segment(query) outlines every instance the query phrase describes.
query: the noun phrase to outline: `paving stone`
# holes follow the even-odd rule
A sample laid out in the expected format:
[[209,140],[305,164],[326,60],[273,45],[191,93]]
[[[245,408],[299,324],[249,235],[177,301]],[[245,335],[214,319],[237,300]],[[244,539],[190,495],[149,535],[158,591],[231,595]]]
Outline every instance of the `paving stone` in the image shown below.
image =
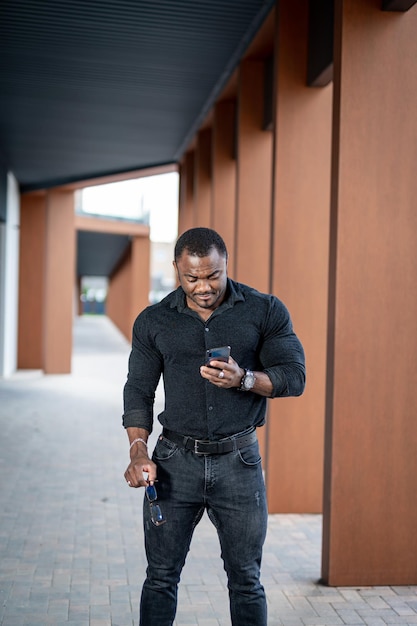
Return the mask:
[[[137,626],[140,591],[146,568],[141,515],[143,493],[127,488],[122,475],[128,460],[127,437],[121,425],[122,402],[121,394],[127,371],[128,344],[106,318],[77,318],[74,329],[73,375],[44,376],[39,372],[19,372],[10,379],[0,381],[0,626]],[[263,580],[268,602],[268,626],[386,626],[397,624],[417,626],[417,586],[392,587],[332,588],[318,584],[320,576],[322,519],[320,515],[269,515],[263,565]],[[217,534],[205,515],[196,530],[179,587],[179,605],[175,626],[230,626],[228,591]],[[150,439],[152,448],[159,434],[156,428]],[[164,399],[159,389],[157,413]]]

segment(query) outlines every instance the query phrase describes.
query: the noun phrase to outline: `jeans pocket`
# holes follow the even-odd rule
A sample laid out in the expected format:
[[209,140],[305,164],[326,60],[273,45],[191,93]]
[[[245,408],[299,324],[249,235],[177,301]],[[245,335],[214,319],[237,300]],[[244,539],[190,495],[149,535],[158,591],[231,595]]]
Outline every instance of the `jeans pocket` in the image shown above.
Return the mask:
[[260,454],[258,440],[253,443],[238,450],[239,457],[243,464],[247,466],[255,466],[261,463],[261,458]]
[[174,456],[178,450],[178,446],[174,443],[167,439],[161,435],[158,439],[156,445],[154,449],[153,456],[155,460],[161,460],[159,461],[167,460]]

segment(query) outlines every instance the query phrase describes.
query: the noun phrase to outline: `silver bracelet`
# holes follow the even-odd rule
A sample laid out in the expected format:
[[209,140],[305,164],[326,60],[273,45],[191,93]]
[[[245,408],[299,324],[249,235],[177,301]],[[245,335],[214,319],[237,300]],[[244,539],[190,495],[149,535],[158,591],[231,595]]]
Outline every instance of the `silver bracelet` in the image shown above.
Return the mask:
[[147,443],[144,439],[140,438],[135,438],[130,445],[130,447],[129,449],[130,451],[134,444],[139,443],[139,442],[144,444],[146,447],[147,449]]

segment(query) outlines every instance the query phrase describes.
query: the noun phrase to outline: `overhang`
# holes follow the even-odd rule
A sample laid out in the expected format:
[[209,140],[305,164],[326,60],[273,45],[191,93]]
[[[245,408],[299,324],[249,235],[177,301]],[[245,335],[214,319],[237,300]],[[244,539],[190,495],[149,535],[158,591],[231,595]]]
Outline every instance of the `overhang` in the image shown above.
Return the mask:
[[274,3],[270,0],[100,0],[2,0],[0,8],[0,159],[5,169],[14,173],[23,192],[129,172],[135,172],[178,162]]

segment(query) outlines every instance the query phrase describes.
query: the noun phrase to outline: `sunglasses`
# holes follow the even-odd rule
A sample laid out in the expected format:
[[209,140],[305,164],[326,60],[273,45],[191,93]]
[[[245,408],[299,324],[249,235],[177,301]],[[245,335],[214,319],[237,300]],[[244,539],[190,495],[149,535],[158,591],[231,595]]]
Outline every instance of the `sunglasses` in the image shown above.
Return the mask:
[[157,502],[157,493],[156,489],[154,485],[148,485],[145,489],[146,496],[149,503],[151,520],[155,526],[159,526],[165,523],[166,519],[162,512],[160,505]]

